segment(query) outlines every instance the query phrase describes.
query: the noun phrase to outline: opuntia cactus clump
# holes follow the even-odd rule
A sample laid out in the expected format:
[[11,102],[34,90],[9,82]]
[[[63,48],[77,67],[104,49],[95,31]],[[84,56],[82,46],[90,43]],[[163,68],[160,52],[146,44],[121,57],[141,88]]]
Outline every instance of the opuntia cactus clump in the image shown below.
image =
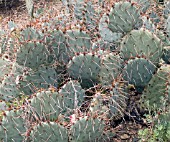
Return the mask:
[[[170,68],[168,64],[170,63],[169,51],[170,41],[169,29],[170,25],[168,12],[169,2],[165,2],[165,8],[157,2],[145,0],[117,1],[111,1],[66,0],[62,0],[63,5],[60,10],[56,10],[53,5],[49,5],[44,2],[44,6],[49,6],[48,9],[37,9],[42,3],[38,6],[32,1],[27,1],[27,6],[31,19],[29,16],[29,24],[19,28],[14,22],[10,22],[7,30],[0,31],[0,119],[0,142],[28,142],[37,142],[41,141],[58,142],[103,142],[114,141],[113,137],[122,139],[122,136],[116,137],[116,132],[119,126],[126,122],[133,121],[137,124],[143,126],[145,118],[142,113],[161,114],[159,113],[169,112],[170,103]],[[131,137],[126,141],[132,141]],[[154,119],[158,118],[154,115]]]

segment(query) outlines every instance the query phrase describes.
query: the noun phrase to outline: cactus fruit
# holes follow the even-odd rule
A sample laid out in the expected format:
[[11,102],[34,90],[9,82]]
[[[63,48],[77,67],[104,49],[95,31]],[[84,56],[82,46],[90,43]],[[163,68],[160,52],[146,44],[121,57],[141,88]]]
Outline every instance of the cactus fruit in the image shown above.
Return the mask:
[[34,126],[31,131],[30,136],[32,142],[46,141],[51,142],[68,142],[68,137],[66,128],[65,128],[59,124],[58,124],[54,122],[42,122],[39,124]]
[[99,74],[102,85],[107,85],[105,86],[111,85],[111,84],[113,81],[114,80],[120,75],[123,67],[122,65],[123,61],[117,53],[112,52],[108,54],[106,54],[106,55],[102,57],[102,61],[101,70]]
[[127,60],[133,57],[139,56],[140,57],[144,57],[148,59],[153,63],[156,65],[158,64],[163,53],[162,49],[162,45],[161,41],[156,35],[145,29],[142,29],[138,30],[134,30],[129,33],[123,40],[121,44],[121,49],[120,53],[122,58],[125,60]]
[[2,121],[0,125],[0,140],[4,141],[5,142],[10,142],[14,141],[21,142],[24,140],[24,136],[26,131],[26,126],[23,114],[22,115],[22,110],[13,110],[9,111],[5,111],[4,113],[4,117],[3,115]]
[[80,80],[81,84],[83,88],[86,87],[91,87],[100,80],[98,76],[101,68],[101,60],[99,56],[92,53],[88,53],[86,54],[80,54],[73,57],[67,65],[67,70],[69,74],[73,79]]
[[125,67],[124,66],[123,75],[124,80],[128,81],[129,84],[133,84],[139,92],[148,84],[153,75],[156,71],[157,68],[156,67],[152,62],[146,59],[142,58],[137,58],[129,60]]
[[103,133],[103,132],[105,126],[103,121],[96,118],[89,118],[85,116],[86,117],[82,118],[81,119],[76,121],[74,125],[71,126],[70,131],[71,136],[70,141],[73,142],[82,142],[95,141],[99,140]]
[[[170,97],[168,90],[169,85],[170,81],[169,79],[170,77],[170,65],[162,65],[158,70],[156,74],[154,74],[151,80],[150,80],[143,93],[140,101],[142,102],[142,106],[144,106],[146,108],[150,107],[150,110],[159,109],[157,108],[162,108],[164,103],[166,103],[167,102],[162,102],[162,96],[164,101],[165,101],[169,99],[170,100],[169,96]],[[149,104],[149,105],[147,104],[148,102]]]
[[109,14],[109,19],[108,23],[109,21],[108,28],[113,32],[118,32],[123,33],[130,32],[134,27],[139,19],[140,15],[139,12],[135,6],[135,5],[129,2],[117,2],[119,3],[115,3]]

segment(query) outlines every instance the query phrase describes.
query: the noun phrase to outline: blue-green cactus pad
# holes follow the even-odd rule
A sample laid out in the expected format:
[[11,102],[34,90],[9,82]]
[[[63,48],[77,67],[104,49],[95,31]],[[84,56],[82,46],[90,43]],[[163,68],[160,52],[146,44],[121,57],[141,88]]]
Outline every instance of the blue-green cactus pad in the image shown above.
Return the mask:
[[41,122],[41,123],[33,127],[33,128],[30,135],[31,139],[32,142],[41,142],[39,141],[46,142],[44,141],[53,142],[68,142],[68,138],[67,129],[60,125],[54,122]]
[[119,3],[115,3],[109,14],[109,23],[108,28],[113,32],[118,32],[125,33],[131,31],[134,27],[138,21],[140,17],[139,11],[137,9],[132,3],[128,2],[117,2]]
[[123,40],[121,44],[121,49],[120,53],[122,58],[125,60],[127,60],[131,58],[131,57],[135,57],[138,56],[142,57],[142,56],[148,59],[156,65],[158,64],[163,53],[162,45],[161,41],[156,35],[149,31],[145,29],[141,29],[139,30],[134,30],[132,31],[128,34],[126,36]]
[[104,126],[104,122],[96,118],[90,118],[84,117],[79,120],[78,119],[72,127],[71,125],[70,132],[71,136],[70,141],[73,142],[84,142],[95,141],[99,140],[102,134],[103,134]]
[[123,73],[123,78],[131,84],[135,85],[135,87],[140,88],[138,89],[145,87],[149,82],[153,75],[156,71],[156,66],[150,61],[146,59],[142,58],[134,58],[136,59],[129,60],[127,64],[124,68]]
[[12,141],[18,142],[22,142],[24,141],[24,137],[26,130],[26,125],[24,117],[22,113],[22,110],[13,110],[9,111],[5,111],[5,115],[3,116],[2,121],[0,125],[0,140],[2,140],[4,142],[14,142]]
[[80,80],[82,87],[88,87],[92,86],[99,81],[99,77],[98,76],[100,71],[101,65],[101,58],[96,55],[92,53],[88,53],[86,54],[80,54],[73,57],[67,65],[67,69],[70,76],[71,77],[74,79],[76,79]]

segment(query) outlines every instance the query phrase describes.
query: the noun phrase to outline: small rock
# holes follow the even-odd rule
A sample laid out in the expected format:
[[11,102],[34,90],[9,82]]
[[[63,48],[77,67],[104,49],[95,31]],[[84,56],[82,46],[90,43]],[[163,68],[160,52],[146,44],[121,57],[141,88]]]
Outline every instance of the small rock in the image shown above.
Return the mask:
[[123,140],[126,140],[130,138],[130,136],[126,134],[124,134],[119,137]]

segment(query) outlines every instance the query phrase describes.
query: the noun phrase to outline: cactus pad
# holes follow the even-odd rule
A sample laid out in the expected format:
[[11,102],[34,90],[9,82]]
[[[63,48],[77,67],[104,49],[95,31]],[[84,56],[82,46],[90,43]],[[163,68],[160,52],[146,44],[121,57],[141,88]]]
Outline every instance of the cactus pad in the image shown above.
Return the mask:
[[76,121],[76,122],[72,127],[71,125],[70,133],[71,131],[71,136],[70,141],[73,142],[85,142],[99,140],[101,136],[103,133],[104,128],[104,124],[103,121],[100,120],[96,118],[96,119],[84,117],[85,118],[81,118],[81,119]]
[[115,3],[109,14],[109,23],[108,28],[113,32],[118,32],[125,33],[131,31],[134,27],[139,19],[139,17],[140,15],[138,10],[137,9],[132,3],[128,2],[117,2],[119,3]]
[[7,111],[3,112],[6,114],[3,117],[2,121],[0,125],[0,140],[4,141],[5,142],[10,142],[14,141],[21,142],[24,140],[24,135],[26,131],[26,127],[23,116],[22,115],[21,110],[10,110],[12,111]]
[[31,67],[29,68],[35,69],[39,67],[40,65],[45,64],[48,62],[48,54],[49,54],[45,46],[44,45],[44,44],[37,42],[27,42],[29,43],[25,43],[22,45],[21,46],[18,52],[17,53],[17,57],[16,62],[20,65],[22,65],[26,67]]
[[124,39],[121,44],[121,55],[124,60],[128,60],[132,57],[140,56],[138,57],[144,57],[148,59],[156,65],[158,64],[161,57],[163,53],[162,48],[162,44],[160,39],[155,35],[147,30],[143,29],[139,29],[141,30],[134,30],[129,33]]
[[88,53],[86,54],[80,54],[73,57],[67,65],[68,72],[71,78],[72,77],[74,79],[79,79],[81,83],[82,87],[88,87],[92,86],[96,83],[97,83],[99,79],[98,75],[100,71],[101,61],[100,57],[92,53]]
[[74,109],[78,108],[78,105],[79,107],[82,103],[84,99],[85,93],[85,89],[84,91],[78,81],[70,81],[68,82],[63,86],[61,88],[59,91],[59,95],[60,94],[64,96],[64,107],[70,109]]
[[48,90],[49,91],[43,91],[39,92],[30,99],[29,110],[28,110],[31,115],[36,119],[37,118],[39,120],[57,120],[57,119],[59,115],[63,109],[61,105],[63,100],[62,96],[57,93],[59,92],[56,92]]
[[29,71],[25,74],[21,76],[19,76],[18,75],[17,80],[19,87],[19,88],[24,94],[29,95],[33,93],[42,88],[46,89],[50,87],[51,86],[57,87],[58,83],[57,80],[58,82],[58,77],[56,71],[53,67],[47,66],[49,67],[44,66],[40,66],[37,70],[33,71]]
[[109,23],[105,22],[109,20],[107,15],[103,15],[101,19],[99,24],[99,28],[100,34],[103,40],[110,42],[115,42],[121,39],[122,35],[122,33],[117,32],[113,32],[108,28],[108,24]]
[[[161,106],[165,103],[161,101],[165,100],[170,99],[168,95],[168,88],[170,81],[170,65],[162,65],[161,68],[159,68],[156,74],[154,74],[148,85],[145,89],[142,95],[141,102],[143,103],[142,105],[149,108],[154,110],[156,108],[162,108]],[[149,101],[149,105],[148,107],[148,103]],[[161,99],[163,98],[163,100]]]
[[140,58],[135,58],[137,59],[129,60],[127,64],[124,68],[123,73],[123,78],[131,84],[135,85],[136,88],[142,90],[143,90],[143,89],[149,82],[153,75],[156,71],[156,66],[150,61],[146,59]]
[[5,75],[9,74],[12,68],[12,63],[6,60],[1,57],[0,62],[0,82],[2,82],[5,76]]
[[9,75],[5,77],[1,85],[0,86],[0,98],[4,100],[9,101],[14,99],[20,95],[20,92],[17,88],[16,81],[15,83],[16,79],[16,76],[13,74],[9,74]]
[[116,55],[116,53],[112,53],[114,52],[107,54],[106,55],[102,57],[102,61],[101,70],[99,74],[101,82],[104,85],[111,85],[112,81],[118,77],[119,74],[120,76],[122,69],[122,64],[123,62],[119,55]]
[[65,128],[62,126],[54,122],[42,122],[36,126],[34,126],[32,130],[30,135],[31,137],[31,141],[34,142],[46,141],[51,142],[68,142],[68,137],[66,128]]

